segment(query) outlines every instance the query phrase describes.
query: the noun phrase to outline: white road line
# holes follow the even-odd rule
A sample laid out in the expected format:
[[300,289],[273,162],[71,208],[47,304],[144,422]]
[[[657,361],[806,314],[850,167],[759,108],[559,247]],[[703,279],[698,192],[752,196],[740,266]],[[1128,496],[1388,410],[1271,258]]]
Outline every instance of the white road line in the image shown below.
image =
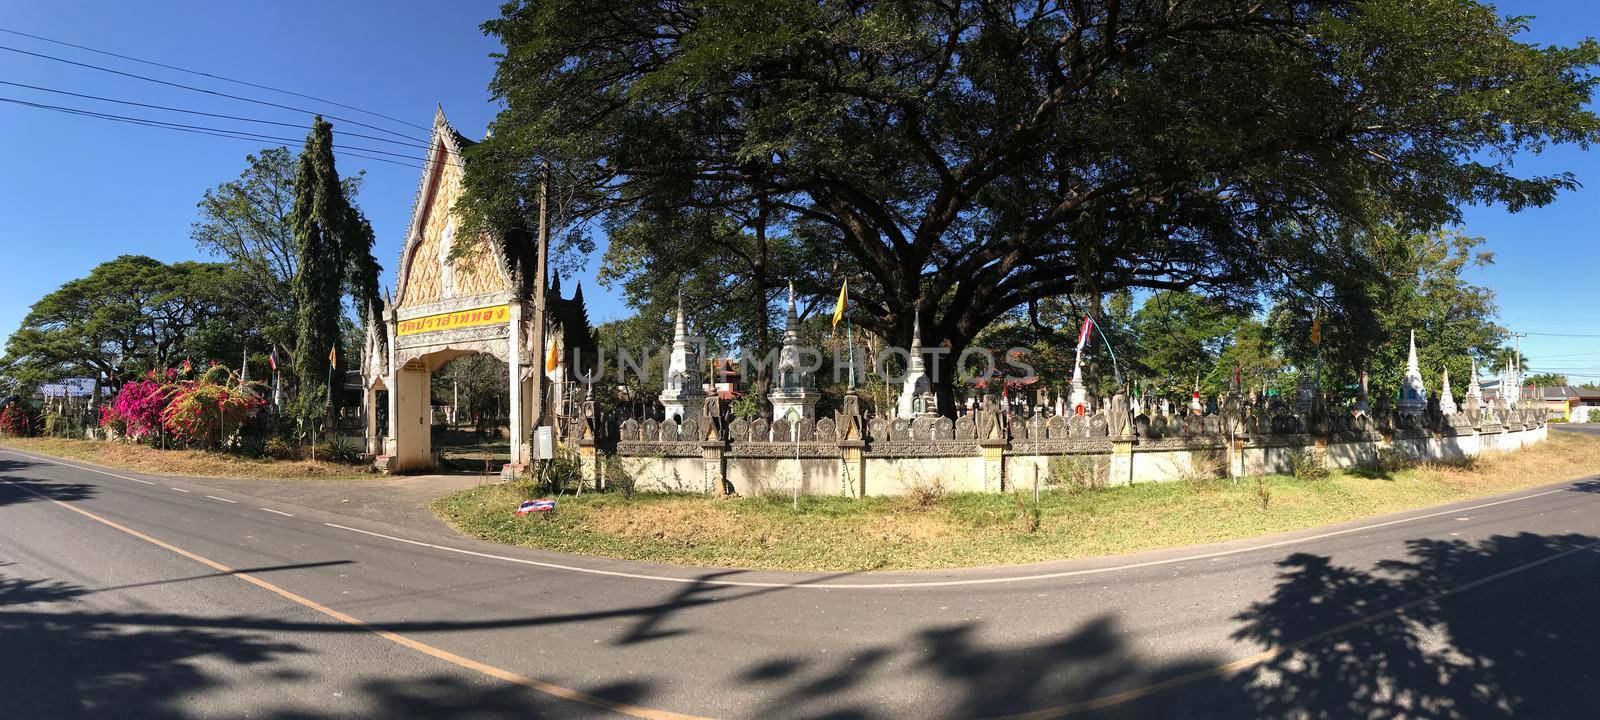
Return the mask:
[[296,517],[292,514],[273,509],[263,507],[258,509],[268,512],[280,515],[287,517]]
[[42,461],[108,476],[153,485],[158,484],[153,482],[83,466],[61,461],[54,458],[38,456],[9,449],[0,449],[1,451],[35,460]]
[[182,488],[174,487],[169,488],[182,493],[191,493],[191,491]]
[[237,501],[219,497],[211,495],[205,495],[207,498],[227,503],[233,504],[237,504]]
[[480,552],[393,536],[332,523],[322,523],[327,526],[398,542],[466,555],[558,570],[598,575],[684,584],[742,587],[816,589],[884,590],[1013,583],[1099,574],[1218,558],[1297,544],[1510,503],[1571,491],[1570,486],[1491,502],[1463,508],[1457,508],[1257,545],[1214,552],[1112,566],[1005,577],[952,580],[870,583],[784,582],[766,582],[698,579],[606,570],[532,560]]
[[[1257,545],[1208,553],[1106,567],[996,578],[888,583],[847,583],[757,582],[725,580],[708,580],[604,570],[485,553],[402,538],[331,523],[327,526],[395,541],[459,554],[572,572],[683,584],[700,584],[717,586],[827,589],[896,589],[1013,583],[1089,575],[1212,559],[1297,544],[1505,504],[1570,491],[1570,486],[1461,508],[1457,508]],[[148,481],[6,449],[11,454],[118,478],[143,482]]]

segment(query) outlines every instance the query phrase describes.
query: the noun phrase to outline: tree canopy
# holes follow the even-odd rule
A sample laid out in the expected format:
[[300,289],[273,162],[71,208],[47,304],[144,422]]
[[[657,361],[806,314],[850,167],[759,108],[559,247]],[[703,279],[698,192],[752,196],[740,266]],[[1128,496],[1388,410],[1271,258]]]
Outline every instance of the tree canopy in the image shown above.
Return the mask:
[[[1030,302],[1071,293],[1099,295],[1121,289],[1188,290],[1238,299],[1296,284],[1314,288],[1371,259],[1370,229],[1387,222],[1412,232],[1457,220],[1463,203],[1499,203],[1513,210],[1548,202],[1576,182],[1570,174],[1524,177],[1512,173],[1510,156],[1555,142],[1588,144],[1600,136],[1600,120],[1588,109],[1600,47],[1590,39],[1571,47],[1538,47],[1517,39],[1525,23],[1472,0],[1213,0],[1181,3],[1105,0],[1026,2],[838,2],[834,0],[543,0],[510,2],[484,28],[505,45],[491,88],[505,107],[487,140],[468,150],[466,210],[482,222],[507,226],[529,222],[533,181],[545,163],[576,199],[574,216],[602,218],[619,238],[634,229],[694,236],[696,216],[754,217],[796,249],[801,290],[827,297],[849,276],[856,324],[903,344],[919,311],[926,340],[960,351],[987,325]],[[684,264],[718,257],[717,245],[672,237],[682,255],[655,283],[676,283]]]
[[183,360],[233,359],[253,335],[258,299],[246,278],[231,265],[193,262],[165,263],[145,256],[124,255],[95,267],[88,276],[70,281],[35,303],[7,344],[0,368],[16,383],[25,387],[77,377],[92,378],[113,388],[143,371],[170,367]]
[[[263,333],[269,341],[291,348],[295,345],[294,322],[296,312],[292,284],[298,268],[294,229],[292,221],[296,193],[294,184],[298,165],[296,154],[279,146],[246,156],[247,166],[237,180],[230,180],[206,191],[197,206],[200,218],[191,225],[191,237],[200,249],[233,262],[242,270],[271,311],[263,315]],[[363,176],[358,175],[341,178],[346,202],[353,206]]]

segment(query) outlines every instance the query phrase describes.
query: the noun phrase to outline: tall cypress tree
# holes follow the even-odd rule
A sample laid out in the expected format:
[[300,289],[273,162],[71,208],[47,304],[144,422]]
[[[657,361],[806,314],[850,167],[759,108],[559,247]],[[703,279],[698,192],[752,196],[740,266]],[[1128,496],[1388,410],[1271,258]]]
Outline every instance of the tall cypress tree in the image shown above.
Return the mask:
[[330,351],[340,344],[339,330],[343,296],[348,292],[360,310],[376,318],[379,305],[377,277],[381,269],[370,252],[374,238],[370,224],[345,195],[334,162],[332,126],[317,115],[299,161],[292,220],[298,269],[292,287],[298,309],[296,324],[298,336],[293,356],[294,372],[299,388],[293,408],[302,429],[308,429],[325,414],[329,401],[327,384]]

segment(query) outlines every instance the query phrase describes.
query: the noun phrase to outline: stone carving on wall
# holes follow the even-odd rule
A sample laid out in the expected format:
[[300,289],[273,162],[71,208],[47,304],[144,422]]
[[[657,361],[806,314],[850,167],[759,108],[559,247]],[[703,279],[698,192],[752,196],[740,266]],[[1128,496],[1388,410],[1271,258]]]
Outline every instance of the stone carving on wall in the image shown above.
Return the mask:
[[730,438],[729,439],[734,442],[746,442],[750,441],[750,424],[745,418],[735,418],[729,425],[728,429]]
[[771,426],[771,442],[791,442],[795,439],[791,436],[791,424],[787,418],[780,417],[772,421]]
[[974,420],[971,415],[964,415],[956,419],[954,426],[955,439],[960,440],[972,440],[976,438],[976,432]]
[[824,417],[816,422],[814,433],[814,439],[818,442],[836,442],[838,439],[835,421],[831,418]]
[[843,401],[841,409],[836,415],[836,431],[840,441],[857,442],[866,440],[866,434],[861,413],[858,396],[852,392],[845,395]]
[[874,417],[866,423],[867,439],[878,442],[888,441],[890,439],[886,421],[880,417]]

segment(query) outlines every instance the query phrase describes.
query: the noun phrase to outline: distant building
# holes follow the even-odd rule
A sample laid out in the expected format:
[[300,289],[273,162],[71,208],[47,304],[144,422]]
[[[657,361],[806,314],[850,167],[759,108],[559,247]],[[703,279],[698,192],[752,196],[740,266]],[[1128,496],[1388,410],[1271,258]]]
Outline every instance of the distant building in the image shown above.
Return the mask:
[[1571,422],[1587,422],[1590,410],[1600,410],[1600,390],[1563,385],[1542,388],[1542,401],[1550,417],[1562,417]]

